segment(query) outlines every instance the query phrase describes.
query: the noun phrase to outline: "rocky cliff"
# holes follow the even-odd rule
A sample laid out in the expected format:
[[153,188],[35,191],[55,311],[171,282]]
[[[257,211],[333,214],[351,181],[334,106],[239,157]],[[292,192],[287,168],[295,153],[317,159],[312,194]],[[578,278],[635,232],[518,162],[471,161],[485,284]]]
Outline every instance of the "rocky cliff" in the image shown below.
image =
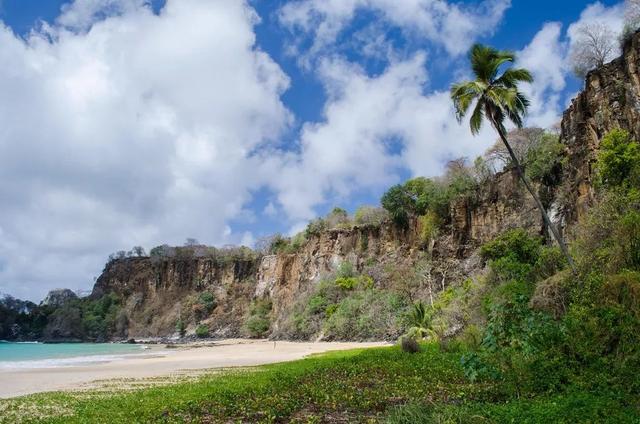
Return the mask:
[[567,147],[567,163],[564,169],[565,182],[560,200],[563,216],[568,223],[574,223],[581,217],[592,202],[594,193],[592,185],[594,172],[593,165],[600,140],[612,129],[619,128],[627,130],[635,139],[640,139],[640,33],[637,33],[624,44],[622,56],[612,62],[592,71],[587,75],[584,89],[572,102],[570,106],[564,113],[561,125],[561,140]]
[[[179,319],[189,322],[187,332],[194,331],[194,314],[198,314],[216,336],[235,336],[243,333],[243,324],[252,300],[266,298],[270,300],[271,335],[278,336],[280,327],[290,313],[291,304],[325,275],[335,271],[342,262],[350,262],[357,271],[372,263],[388,266],[406,263],[410,265],[427,254],[434,265],[428,274],[439,282],[438,289],[444,290],[448,283],[478,272],[482,265],[473,255],[478,246],[510,228],[521,227],[545,236],[546,230],[533,201],[522,188],[515,172],[508,170],[492,177],[472,196],[454,201],[450,206],[450,221],[442,228],[438,237],[426,244],[420,237],[421,228],[418,221],[412,221],[408,229],[402,230],[390,223],[374,226],[354,226],[350,228],[328,230],[312,236],[295,253],[225,259],[193,256],[153,258],[130,258],[111,262],[97,281],[92,297],[114,292],[122,300],[128,319],[128,337],[166,336],[175,332],[175,324]],[[553,220],[562,226],[570,225],[580,218],[592,200],[593,162],[600,140],[611,129],[619,127],[629,130],[636,138],[640,138],[640,35],[636,34],[625,46],[623,56],[588,75],[584,91],[578,95],[564,114],[561,127],[561,141],[566,147],[566,158],[560,187],[537,186]],[[216,303],[203,313],[198,297],[203,293],[212,293]]]
[[214,336],[223,337],[247,335],[243,327],[251,302],[257,299],[269,299],[271,304],[271,335],[280,337],[280,327],[291,315],[291,307],[299,296],[307,292],[325,276],[335,271],[344,262],[350,263],[357,272],[374,263],[381,268],[405,265],[410,267],[427,254],[432,259],[433,267],[430,272],[441,290],[452,282],[477,272],[481,264],[474,260],[474,252],[480,244],[513,227],[525,227],[536,233],[543,233],[540,216],[532,202],[523,194],[513,171],[498,175],[473,198],[454,203],[451,209],[452,221],[436,239],[426,244],[420,237],[421,228],[418,220],[412,220],[408,228],[402,229],[391,223],[326,230],[309,237],[296,253],[225,259],[188,255],[165,257],[127,258],[110,262],[98,279],[92,294],[94,298],[113,292],[121,299],[128,318],[128,337],[139,338],[175,335],[177,320],[187,322],[187,334],[195,330],[194,312],[199,309],[198,298],[202,293],[212,293],[216,304],[200,321],[208,326]]

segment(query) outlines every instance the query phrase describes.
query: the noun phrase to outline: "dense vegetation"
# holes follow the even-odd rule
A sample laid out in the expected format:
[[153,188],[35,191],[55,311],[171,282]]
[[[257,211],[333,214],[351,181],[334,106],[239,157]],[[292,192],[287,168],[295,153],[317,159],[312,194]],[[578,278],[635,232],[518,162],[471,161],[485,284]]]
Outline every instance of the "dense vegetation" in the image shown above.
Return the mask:
[[25,340],[78,341],[82,340],[91,341],[107,341],[114,337],[124,336],[127,325],[127,317],[123,312],[118,298],[113,293],[97,299],[83,298],[70,299],[62,305],[36,305],[30,302],[19,308],[14,304],[0,303],[0,340]]

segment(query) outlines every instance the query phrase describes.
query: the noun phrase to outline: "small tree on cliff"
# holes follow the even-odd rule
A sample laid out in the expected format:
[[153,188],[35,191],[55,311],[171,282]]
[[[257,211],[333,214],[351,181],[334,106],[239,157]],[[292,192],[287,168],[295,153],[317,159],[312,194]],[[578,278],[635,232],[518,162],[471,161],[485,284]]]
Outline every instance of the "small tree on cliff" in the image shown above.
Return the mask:
[[485,119],[489,121],[503,142],[524,185],[534,199],[546,225],[551,231],[554,237],[560,246],[571,267],[575,272],[574,263],[566,245],[555,227],[551,222],[543,205],[525,176],[522,166],[507,139],[504,123],[507,118],[518,128],[523,128],[523,117],[526,115],[530,100],[518,89],[518,84],[522,82],[532,82],[533,78],[529,70],[509,67],[515,60],[515,55],[507,51],[500,51],[484,45],[475,44],[470,51],[470,59],[472,68],[475,75],[475,80],[454,84],[451,89],[451,96],[459,123],[465,117],[470,109],[474,106],[470,119],[470,127],[473,135],[478,134]]

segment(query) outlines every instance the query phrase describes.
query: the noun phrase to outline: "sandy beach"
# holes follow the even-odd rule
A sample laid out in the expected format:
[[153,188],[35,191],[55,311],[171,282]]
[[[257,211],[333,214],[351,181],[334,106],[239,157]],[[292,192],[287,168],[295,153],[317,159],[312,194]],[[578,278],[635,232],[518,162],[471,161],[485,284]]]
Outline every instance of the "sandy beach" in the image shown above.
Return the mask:
[[224,340],[205,346],[189,346],[173,349],[166,349],[163,345],[153,346],[147,351],[148,355],[131,357],[111,362],[81,366],[50,368],[7,370],[0,370],[0,398],[10,398],[34,393],[67,390],[78,390],[95,388],[107,384],[109,380],[126,379],[143,379],[157,377],[179,377],[217,368],[252,366],[300,359],[310,354],[357,348],[383,346],[387,343],[314,343],[276,342],[264,340]]

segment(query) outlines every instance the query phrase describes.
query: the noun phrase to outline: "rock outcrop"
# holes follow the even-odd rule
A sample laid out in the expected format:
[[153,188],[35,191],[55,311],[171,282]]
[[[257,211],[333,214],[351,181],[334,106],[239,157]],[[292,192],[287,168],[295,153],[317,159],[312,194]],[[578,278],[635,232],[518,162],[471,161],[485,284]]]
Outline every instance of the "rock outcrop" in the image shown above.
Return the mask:
[[[176,322],[181,319],[189,321],[199,295],[205,292],[212,293],[215,299],[215,307],[202,322],[206,323],[214,336],[227,337],[243,335],[243,325],[252,300],[266,298],[271,300],[272,335],[278,337],[281,324],[287,319],[297,298],[306,292],[324,276],[335,271],[344,262],[348,262],[359,272],[372,263],[384,266],[413,265],[418,258],[428,253],[433,259],[433,276],[440,282],[438,288],[478,271],[480,263],[469,259],[477,246],[511,227],[526,227],[537,233],[542,231],[541,220],[532,202],[520,192],[516,176],[510,172],[498,175],[473,201],[465,200],[452,205],[452,222],[435,241],[425,244],[420,237],[420,223],[412,220],[407,229],[401,229],[390,222],[377,226],[355,226],[351,228],[327,230],[309,237],[304,245],[295,253],[223,261],[205,257],[130,258],[111,261],[97,281],[91,297],[97,298],[108,293],[114,293],[121,299],[128,317],[128,336],[137,338],[169,336],[175,333]],[[193,332],[195,328],[192,322],[186,332]]]
[[42,306],[49,306],[54,308],[58,308],[73,300],[78,299],[78,296],[72,291],[68,289],[55,289],[50,291],[46,296],[41,303]]
[[561,142],[566,145],[568,162],[564,168],[564,185],[561,198],[561,213],[568,223],[576,222],[592,203],[594,194],[593,187],[594,166],[595,156],[601,139],[610,131],[617,128],[626,129],[635,139],[640,139],[640,33],[637,33],[625,43],[622,56],[612,62],[592,71],[587,75],[584,89],[574,100],[563,116],[561,127]]

